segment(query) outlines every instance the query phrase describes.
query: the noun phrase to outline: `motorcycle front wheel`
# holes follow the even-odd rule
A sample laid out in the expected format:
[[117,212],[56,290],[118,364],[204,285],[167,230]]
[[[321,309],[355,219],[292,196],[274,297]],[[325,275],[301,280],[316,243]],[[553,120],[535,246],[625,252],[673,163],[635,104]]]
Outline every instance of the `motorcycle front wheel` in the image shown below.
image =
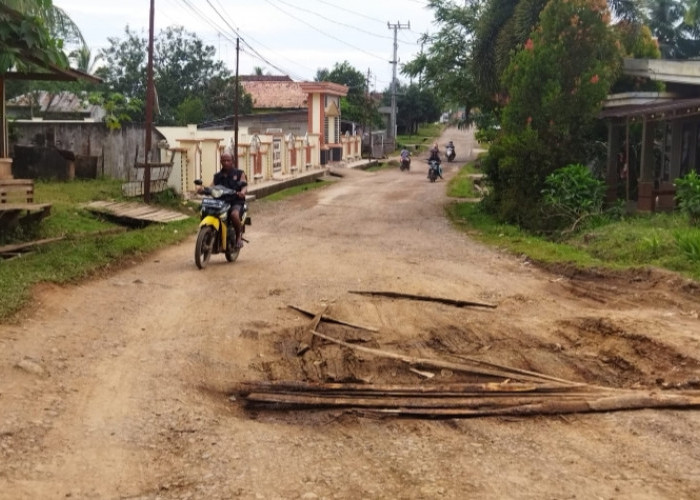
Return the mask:
[[213,250],[214,242],[216,235],[216,230],[210,226],[205,226],[200,229],[195,246],[195,263],[199,269],[204,269],[206,266],[211,256]]

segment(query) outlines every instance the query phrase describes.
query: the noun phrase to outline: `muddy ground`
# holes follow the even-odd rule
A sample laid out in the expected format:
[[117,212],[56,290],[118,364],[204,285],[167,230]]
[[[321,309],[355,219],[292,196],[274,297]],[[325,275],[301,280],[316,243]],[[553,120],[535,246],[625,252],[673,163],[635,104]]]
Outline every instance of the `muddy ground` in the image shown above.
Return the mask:
[[[280,202],[253,201],[247,245],[234,265],[217,255],[203,272],[193,265],[193,238],[100,278],[69,288],[46,285],[36,290],[34,307],[0,328],[0,499],[70,498],[129,499],[324,498],[526,498],[549,499],[583,498],[688,499],[700,497],[700,410],[658,409],[544,416],[422,419],[391,416],[352,409],[294,410],[251,409],[231,395],[240,382],[280,380],[409,385],[445,384],[469,381],[452,369],[412,369],[405,363],[341,347],[307,336],[312,319],[288,307],[292,305],[377,329],[360,331],[322,322],[317,330],[367,347],[404,355],[457,362],[471,358],[588,384],[666,394],[700,389],[700,286],[671,274],[650,269],[616,274],[539,268],[527,259],[484,246],[453,227],[445,218],[445,182],[428,183],[425,163],[416,159],[409,173],[393,169],[376,172],[350,171],[327,187]],[[494,304],[496,308],[466,307],[349,293],[370,290],[403,292]],[[458,159],[445,169],[448,179],[474,146],[470,133],[449,129],[443,138],[456,140]]]

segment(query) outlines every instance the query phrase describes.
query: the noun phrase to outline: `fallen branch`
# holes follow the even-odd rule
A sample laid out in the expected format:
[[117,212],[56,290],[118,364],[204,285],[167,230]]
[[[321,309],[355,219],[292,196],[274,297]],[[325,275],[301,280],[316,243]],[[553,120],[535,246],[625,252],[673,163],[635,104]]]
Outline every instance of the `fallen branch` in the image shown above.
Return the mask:
[[[558,388],[550,387],[545,391],[540,391],[540,387],[524,384],[458,384],[443,386],[378,386],[358,384],[319,384],[292,382],[261,382],[246,384],[253,392],[244,391],[241,395],[248,405],[278,410],[289,409],[324,409],[331,408],[354,409],[390,415],[438,418],[448,418],[490,416],[523,416],[620,411],[659,408],[700,408],[700,391],[669,394],[608,388],[599,389],[583,388]],[[524,392],[518,392],[517,388],[510,385],[519,386]],[[448,393],[440,390],[445,387],[449,388]],[[275,388],[280,392],[271,392]]]
[[382,291],[349,291],[349,293],[373,296],[382,296],[392,298],[401,298],[422,301],[437,302],[458,307],[477,307],[496,308],[498,305],[472,301],[468,301],[437,297],[408,294],[398,292]]
[[[325,315],[321,315],[321,320],[331,323],[339,324],[345,326],[375,332],[379,331],[377,328],[355,324],[354,324],[341,320]],[[288,305],[288,307],[297,311],[309,317],[313,317],[316,315],[314,313],[303,309],[300,307],[292,305]]]
[[13,253],[27,249],[32,247],[50,243],[64,239],[64,236],[59,237],[48,238],[24,243],[13,244],[7,245],[0,247],[0,254]]
[[[403,394],[426,394],[457,395],[462,396],[469,393],[494,393],[512,394],[533,393],[542,394],[553,393],[557,394],[590,392],[589,386],[564,386],[552,384],[541,384],[512,382],[462,383],[405,385],[387,384],[333,383],[291,381],[257,381],[253,382],[241,382],[228,392],[243,396],[252,392],[262,393],[267,392],[275,393],[312,392],[319,392],[339,394],[343,393],[388,394],[396,395]],[[599,392],[596,388],[592,391]]]
[[568,386],[579,386],[586,385],[533,372],[522,373],[524,370],[515,371],[506,367],[493,368],[481,366],[477,366],[432,359],[411,357],[377,349],[365,347],[347,343],[316,331],[311,331],[313,335],[323,339],[354,350],[382,357],[400,360],[412,366],[427,366],[457,371],[503,378],[506,379],[514,378],[524,381],[536,382],[541,383],[545,381],[557,383]]

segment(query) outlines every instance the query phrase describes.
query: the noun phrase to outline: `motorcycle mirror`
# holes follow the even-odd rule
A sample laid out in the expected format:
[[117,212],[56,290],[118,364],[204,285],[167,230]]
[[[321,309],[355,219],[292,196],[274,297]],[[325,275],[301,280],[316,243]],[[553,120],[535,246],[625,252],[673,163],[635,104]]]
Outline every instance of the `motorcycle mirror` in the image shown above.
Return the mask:
[[200,179],[196,179],[194,182],[195,185],[202,185],[203,183],[204,182]]

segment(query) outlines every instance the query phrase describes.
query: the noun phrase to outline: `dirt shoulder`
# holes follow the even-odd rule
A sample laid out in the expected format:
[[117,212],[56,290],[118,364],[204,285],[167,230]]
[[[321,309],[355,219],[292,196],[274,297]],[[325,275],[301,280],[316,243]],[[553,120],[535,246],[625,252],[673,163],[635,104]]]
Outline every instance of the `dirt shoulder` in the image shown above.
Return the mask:
[[[458,361],[466,357],[590,384],[663,393],[696,390],[700,387],[700,288],[666,272],[644,271],[614,275],[540,270],[527,261],[484,246],[455,230],[444,217],[445,182],[428,183],[425,163],[415,158],[410,171],[349,172],[331,185],[282,202],[253,201],[249,242],[234,265],[217,255],[203,272],[193,262],[194,237],[102,279],[71,287],[45,286],[36,291],[35,308],[15,323],[0,325],[0,498],[489,498],[694,498],[700,490],[700,411],[663,409],[554,416],[435,419],[398,418],[340,409],[317,411],[252,411],[228,396],[241,381],[297,380],[395,384],[449,383],[462,380],[453,370],[433,370],[430,380],[401,363],[317,342],[300,357],[298,348],[311,320],[287,306],[293,305],[376,328],[356,334],[351,342],[404,355]],[[384,290],[493,303],[497,308],[469,308],[353,294],[355,290]],[[459,157],[445,168],[447,179],[473,147],[470,133],[449,128],[442,140],[454,139]],[[348,335],[336,326],[323,325],[326,334]]]

